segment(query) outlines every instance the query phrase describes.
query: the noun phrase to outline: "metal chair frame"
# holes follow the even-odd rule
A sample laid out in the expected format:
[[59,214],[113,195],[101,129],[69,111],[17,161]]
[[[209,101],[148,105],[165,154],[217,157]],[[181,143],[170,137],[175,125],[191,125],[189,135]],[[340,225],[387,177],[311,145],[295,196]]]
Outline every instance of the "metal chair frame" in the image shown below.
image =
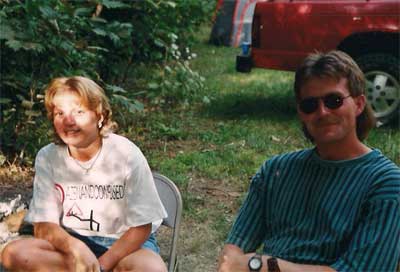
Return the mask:
[[168,272],[177,271],[178,267],[177,246],[178,239],[182,212],[182,200],[180,192],[176,185],[167,177],[153,171],[153,176],[156,187],[161,200],[169,216],[163,220],[162,225],[172,228],[172,232],[170,245],[170,249],[168,261]]

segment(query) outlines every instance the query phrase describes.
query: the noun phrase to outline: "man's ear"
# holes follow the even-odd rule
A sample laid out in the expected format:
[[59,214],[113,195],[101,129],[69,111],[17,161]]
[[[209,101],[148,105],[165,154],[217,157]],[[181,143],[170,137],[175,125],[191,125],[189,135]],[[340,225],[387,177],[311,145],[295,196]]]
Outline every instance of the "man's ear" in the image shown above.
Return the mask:
[[363,111],[367,103],[366,98],[364,94],[358,96],[354,99],[356,106],[356,115],[359,116]]

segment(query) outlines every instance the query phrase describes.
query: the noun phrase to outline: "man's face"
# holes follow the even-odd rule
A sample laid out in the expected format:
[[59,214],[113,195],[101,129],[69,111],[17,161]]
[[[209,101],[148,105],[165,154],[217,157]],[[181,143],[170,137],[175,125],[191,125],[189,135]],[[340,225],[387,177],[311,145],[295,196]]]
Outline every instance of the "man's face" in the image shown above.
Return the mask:
[[343,78],[338,82],[334,79],[328,78],[315,78],[310,80],[301,88],[300,95],[300,102],[297,107],[298,113],[301,120],[314,140],[315,144],[319,145],[346,142],[348,140],[352,141],[357,140],[356,129],[356,117],[363,111],[365,104],[365,98],[363,94],[357,97],[351,97],[347,84],[347,80]]

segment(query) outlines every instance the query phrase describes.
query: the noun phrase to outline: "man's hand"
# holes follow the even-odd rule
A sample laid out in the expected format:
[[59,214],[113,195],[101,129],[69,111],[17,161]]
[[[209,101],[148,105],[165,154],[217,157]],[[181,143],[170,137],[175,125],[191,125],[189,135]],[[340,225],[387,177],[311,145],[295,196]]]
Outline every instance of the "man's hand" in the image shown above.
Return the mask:
[[230,255],[223,255],[225,256],[221,256],[221,258],[218,272],[229,272],[233,271],[240,272],[248,272],[249,270],[247,263],[248,265],[248,257],[245,255],[236,255],[238,256]]
[[249,270],[248,265],[248,261],[249,257],[242,252],[238,247],[231,245],[226,245],[221,253],[219,260],[219,265],[218,272],[229,272],[233,271],[238,272],[248,272]]
[[72,236],[69,240],[70,246],[70,251],[67,255],[67,259],[68,271],[74,271],[78,272],[82,271],[89,272],[100,272],[100,265],[96,257],[86,245],[86,244]]
[[[231,244],[226,244],[223,249],[220,256],[219,261],[219,268],[218,272],[249,272],[248,263],[249,259],[255,254],[254,252],[245,254],[240,248],[235,245]],[[281,271],[297,271],[301,272],[305,271],[310,272],[334,272],[336,271],[328,266],[316,265],[311,265],[299,264],[287,261],[282,259],[278,259],[279,267]],[[266,255],[262,255],[263,265],[260,271],[267,271],[267,260],[272,256]]]

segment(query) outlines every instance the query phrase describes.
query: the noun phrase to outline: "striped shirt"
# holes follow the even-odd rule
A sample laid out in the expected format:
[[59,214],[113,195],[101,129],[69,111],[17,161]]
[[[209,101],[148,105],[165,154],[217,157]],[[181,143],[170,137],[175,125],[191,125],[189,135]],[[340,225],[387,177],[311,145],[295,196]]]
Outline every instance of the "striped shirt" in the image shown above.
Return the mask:
[[400,256],[400,168],[375,149],[359,158],[342,161],[329,161],[320,159],[313,148],[274,157],[264,163],[252,180],[248,194],[228,237],[226,243],[237,245],[245,252],[254,252],[263,243],[263,253],[296,263],[309,264],[328,265],[339,271],[378,271],[395,270]]

